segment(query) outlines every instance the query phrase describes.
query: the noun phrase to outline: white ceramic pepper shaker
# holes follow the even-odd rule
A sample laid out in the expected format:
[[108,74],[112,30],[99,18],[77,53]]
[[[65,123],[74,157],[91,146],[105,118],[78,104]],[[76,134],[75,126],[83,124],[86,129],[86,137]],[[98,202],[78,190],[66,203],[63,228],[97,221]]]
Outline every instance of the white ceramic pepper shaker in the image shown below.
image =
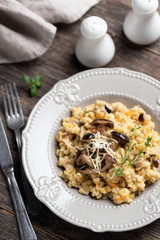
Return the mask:
[[134,43],[141,45],[147,45],[152,43],[156,41],[160,36],[160,17],[157,11],[158,5],[159,5],[158,0],[132,0],[132,9],[128,14],[125,19],[123,27],[124,33],[128,39]]
[[81,35],[77,42],[75,49],[75,53],[77,58],[80,62],[82,64],[88,67],[92,68],[99,67],[103,66],[109,63],[112,59],[115,53],[115,46],[113,41],[109,34],[105,33],[107,32],[107,23],[101,18],[96,16],[92,16],[87,18],[82,22],[80,29],[81,33]]

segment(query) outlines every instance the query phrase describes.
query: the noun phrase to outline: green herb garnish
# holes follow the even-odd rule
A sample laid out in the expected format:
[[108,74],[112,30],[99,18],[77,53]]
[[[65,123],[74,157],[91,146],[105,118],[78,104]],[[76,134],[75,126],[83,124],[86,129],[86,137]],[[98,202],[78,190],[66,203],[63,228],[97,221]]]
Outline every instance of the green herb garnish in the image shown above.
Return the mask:
[[150,146],[150,143],[152,139],[153,138],[148,136],[147,139],[146,143],[145,141],[145,146],[148,147]]
[[26,75],[22,76],[22,80],[23,79],[25,83],[29,84],[30,94],[31,97],[33,97],[37,95],[38,89],[39,88],[42,86],[42,76],[40,74],[36,74],[34,78],[30,78],[30,77]]
[[125,154],[124,157],[123,157],[120,165],[122,166],[125,162],[126,163],[129,158],[129,155]]
[[137,143],[135,143],[131,145],[130,148],[130,152],[134,150],[134,148]]
[[125,154],[121,161],[120,167],[121,166],[128,161],[129,165],[131,166],[133,164],[133,160],[130,159],[129,153],[131,153],[134,149],[134,148],[137,143],[132,143],[134,142],[130,141],[130,146],[127,146],[125,150]]
[[129,161],[129,166],[132,166],[135,160],[131,159]]
[[84,110],[84,113],[88,113],[88,111],[86,110]]
[[134,125],[136,126],[129,131],[133,131],[132,132],[134,131],[141,128],[141,124],[137,125],[139,126]]
[[132,143],[134,142],[130,141],[130,146],[127,146],[125,150],[125,154],[121,161],[121,163],[119,167],[120,168],[114,168],[113,171],[114,171],[113,176],[122,176],[124,175],[122,166],[123,166],[127,161],[130,166],[134,163],[134,160],[131,160],[129,154],[129,153],[133,151],[135,146],[137,143]]
[[138,156],[142,156],[143,154],[143,150],[140,150],[138,154]]
[[114,172],[113,176],[123,176],[124,175],[123,171],[123,167],[122,169],[118,168],[114,168],[113,170]]

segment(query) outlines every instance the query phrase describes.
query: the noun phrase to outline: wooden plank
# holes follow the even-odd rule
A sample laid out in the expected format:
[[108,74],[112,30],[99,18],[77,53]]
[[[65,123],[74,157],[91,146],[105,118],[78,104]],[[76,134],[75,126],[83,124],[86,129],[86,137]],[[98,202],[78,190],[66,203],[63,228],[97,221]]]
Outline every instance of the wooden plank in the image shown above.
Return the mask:
[[[20,240],[20,238],[18,230],[17,222],[15,216],[1,209],[0,210],[0,239],[3,240]],[[59,240],[64,238],[59,238],[55,236],[52,234],[50,234],[35,226],[34,225],[34,229],[36,233],[37,237],[38,240],[45,240],[43,239],[50,240]]]
[[160,219],[156,220],[155,222],[144,227],[143,226],[143,231],[145,231],[148,235],[148,233],[154,236],[159,237],[160,237]]
[[[54,47],[59,47],[59,41],[55,39],[55,46],[53,44],[49,52],[48,52],[42,57],[32,62],[32,67],[34,67],[34,73],[30,72],[30,63],[25,63],[25,67],[18,67],[17,64],[12,64],[9,73],[7,71],[7,66],[0,66],[0,72],[4,71],[2,75],[1,74],[0,85],[7,81],[11,82],[12,78],[11,79],[10,74],[14,75],[15,81],[17,85],[22,104],[26,117],[26,119],[33,107],[40,97],[44,95],[58,80],[66,78],[82,70],[88,69],[78,63],[73,54],[73,50],[69,47],[66,52],[67,57],[63,58],[63,65],[61,60],[62,56],[57,57],[56,62],[51,68],[50,65],[50,61],[51,55],[56,57],[56,53],[53,52]],[[160,80],[160,69],[159,67],[160,57],[150,52],[145,51],[145,49],[140,49],[127,42],[126,40],[116,37],[114,38],[116,45],[116,54],[114,58],[111,63],[106,66],[109,67],[124,67],[138,71],[140,71],[150,75]],[[26,74],[33,75],[39,72],[43,77],[43,84],[42,88],[38,91],[38,96],[34,98],[29,98],[27,87],[28,87],[21,79],[21,75]],[[59,35],[57,34],[60,38],[63,38],[63,34],[59,31]],[[66,34],[67,42],[71,36]],[[49,68],[46,73],[46,67]],[[37,69],[37,62],[39,66]],[[49,75],[49,77],[47,77],[47,72]],[[70,61],[73,59],[75,61]],[[58,72],[58,75],[55,73]],[[2,106],[2,102],[0,105]]]
[[127,41],[126,40],[115,37],[115,43],[117,43],[117,53],[119,54],[116,54],[114,59],[113,60],[107,67],[115,67],[115,66],[119,67],[119,66],[127,68],[131,70],[142,72],[151,76],[157,79],[158,80],[160,80],[160,70],[159,66],[160,60],[160,56],[154,54],[150,52],[145,51],[145,49],[140,49],[137,47],[136,47]]
[[[108,0],[106,1],[102,1],[88,12],[80,21],[70,25],[57,25],[58,29],[58,32],[54,41],[49,50],[44,55],[37,59],[29,62],[6,65],[0,65],[0,70],[1,74],[0,79],[0,85],[10,82],[15,81],[17,85],[26,121],[32,108],[40,98],[42,96],[51,89],[52,86],[58,81],[66,78],[80,71],[87,69],[78,62],[74,55],[74,49],[77,39],[79,36],[79,27],[82,19],[91,15],[98,15],[108,21],[109,31],[114,38],[116,46],[116,54],[113,60],[107,67],[125,67],[134,70],[143,72],[152,76],[160,80],[160,70],[159,66],[160,58],[160,40],[148,47],[137,47],[126,40],[122,32],[122,24],[125,17],[130,8],[130,0],[118,0],[116,1]],[[37,217],[31,217],[31,219],[34,224],[39,239],[78,239],[95,239],[99,240],[106,239],[122,239],[126,240],[131,239],[146,239],[144,240],[160,239],[160,220],[158,220],[148,226],[141,229],[124,233],[93,233],[92,231],[75,226],[64,221],[55,215],[44,206],[41,214]],[[0,231],[0,239],[19,239],[15,217],[13,216],[14,212],[8,190],[7,183],[1,171],[0,172],[0,207],[2,208],[0,212],[0,221],[2,231]],[[25,74],[32,76],[38,73],[42,74],[43,78],[43,86],[38,92],[37,98],[29,98],[26,84],[22,81],[21,76]],[[13,133],[6,129],[15,164],[15,169],[18,182],[21,184],[20,171],[17,150]],[[2,110],[2,101],[0,101],[0,107]],[[3,209],[5,209],[10,212],[5,212]]]

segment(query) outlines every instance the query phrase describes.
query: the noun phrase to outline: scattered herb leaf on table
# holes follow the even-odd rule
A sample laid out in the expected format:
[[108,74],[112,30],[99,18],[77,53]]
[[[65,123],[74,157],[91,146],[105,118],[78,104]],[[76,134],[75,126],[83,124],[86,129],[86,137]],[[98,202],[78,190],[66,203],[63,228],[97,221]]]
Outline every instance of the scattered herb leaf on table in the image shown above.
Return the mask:
[[40,74],[36,74],[34,78],[30,78],[30,77],[26,75],[22,76],[22,80],[23,79],[25,83],[29,84],[30,94],[31,97],[33,97],[37,95],[38,89],[39,88],[42,86],[42,76]]

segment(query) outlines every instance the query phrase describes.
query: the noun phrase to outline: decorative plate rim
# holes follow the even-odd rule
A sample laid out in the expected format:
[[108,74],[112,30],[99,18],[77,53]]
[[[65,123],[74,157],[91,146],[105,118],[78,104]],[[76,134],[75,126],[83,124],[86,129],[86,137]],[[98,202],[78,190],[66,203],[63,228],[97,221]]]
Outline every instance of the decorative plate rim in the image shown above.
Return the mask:
[[[30,134],[34,125],[34,119],[36,119],[40,110],[44,107],[48,100],[52,98],[56,101],[55,96],[56,89],[61,84],[65,83],[66,84],[72,84],[84,78],[99,75],[103,75],[107,74],[114,75],[124,75],[128,76],[132,78],[136,78],[156,87],[156,88],[160,89],[160,83],[155,79],[145,74],[139,72],[133,71],[123,68],[101,68],[99,69],[93,69],[84,71],[76,74],[70,77],[65,80],[61,80],[55,84],[53,88],[40,99],[33,109],[28,119],[27,124],[22,134],[23,146],[23,162],[25,171],[28,178],[34,190],[36,196],[52,211],[57,215],[67,221],[78,226],[84,227],[92,230],[96,232],[115,231],[127,231],[135,229],[146,225],[152,222],[160,217],[160,211],[158,208],[157,212],[154,212],[144,219],[133,223],[123,224],[108,224],[106,225],[102,224],[103,226],[90,223],[85,222],[80,219],[75,220],[74,216],[70,216],[69,218],[67,214],[62,215],[59,211],[58,207],[53,210],[53,206],[48,202],[37,194],[37,183],[33,176],[31,169],[27,160],[26,154],[30,145],[27,141]],[[68,101],[68,108],[75,104],[77,100],[76,96],[72,100],[71,105]],[[53,176],[54,182],[56,186],[57,177]],[[78,89],[74,88],[76,89],[72,89],[75,94]],[[160,104],[159,99],[157,101],[158,108]],[[158,199],[158,202],[156,202],[156,207],[160,203]],[[58,193],[58,184],[57,187],[57,195]],[[156,191],[152,189],[153,193]],[[46,179],[45,179],[47,181],[51,181]],[[159,187],[158,185],[155,189]],[[150,202],[145,202],[148,204]],[[114,93],[117,94],[117,92]]]

